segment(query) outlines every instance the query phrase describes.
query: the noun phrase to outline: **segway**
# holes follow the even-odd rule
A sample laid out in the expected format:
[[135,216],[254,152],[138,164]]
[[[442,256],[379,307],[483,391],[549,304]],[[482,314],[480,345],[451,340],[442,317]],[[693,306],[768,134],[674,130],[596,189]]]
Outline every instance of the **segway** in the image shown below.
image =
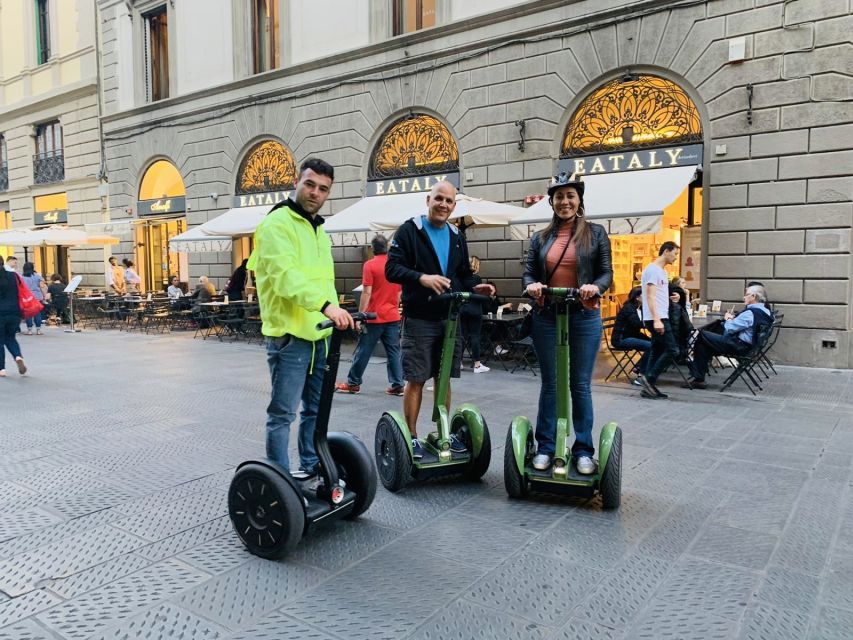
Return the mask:
[[[462,404],[449,416],[446,405],[458,324],[459,309],[467,302],[491,302],[489,297],[467,292],[450,292],[429,298],[434,303],[450,302],[448,318],[445,324],[439,373],[435,382],[433,413],[432,419],[437,429],[422,440],[423,456],[418,460],[413,459],[412,438],[405,417],[396,411],[386,411],[379,420],[375,436],[375,456],[381,482],[386,489],[395,492],[411,479],[421,479],[450,474],[460,474],[467,480],[479,480],[487,471],[491,457],[491,443],[486,421],[476,406],[469,403]],[[465,452],[451,452],[450,434],[455,434],[467,448]]]
[[578,289],[556,288],[545,288],[542,293],[553,298],[556,313],[557,415],[556,448],[551,467],[546,470],[537,470],[531,465],[535,452],[534,430],[529,419],[523,416],[516,416],[508,429],[504,458],[504,482],[507,493],[512,498],[525,498],[531,490],[592,498],[598,491],[605,509],[617,509],[621,501],[621,462],[622,432],[615,422],[606,423],[601,432],[598,451],[599,457],[595,473],[588,475],[580,474],[573,464],[569,442],[572,432],[572,412],[569,382],[570,364],[569,337],[569,305],[578,299]]
[[[368,509],[374,499],[377,485],[375,465],[366,446],[352,434],[345,432],[327,432],[340,356],[342,331],[334,330],[327,355],[314,437],[314,443],[319,459],[318,475],[299,481],[279,464],[269,459],[246,461],[239,465],[229,488],[228,499],[229,515],[236,533],[252,554],[269,559],[281,558],[294,548],[311,528],[343,518],[354,519]],[[357,321],[376,318],[374,313],[355,313],[352,317]],[[332,327],[332,320],[317,324],[318,331]]]

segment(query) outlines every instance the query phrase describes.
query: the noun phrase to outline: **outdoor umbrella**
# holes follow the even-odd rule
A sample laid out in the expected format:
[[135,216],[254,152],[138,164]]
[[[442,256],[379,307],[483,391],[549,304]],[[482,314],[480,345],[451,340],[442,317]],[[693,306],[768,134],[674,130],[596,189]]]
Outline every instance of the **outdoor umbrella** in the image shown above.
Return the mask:
[[213,236],[205,234],[199,226],[172,237],[169,241],[170,250],[177,252],[198,253],[225,252],[232,250],[232,238],[225,236]]
[[89,233],[83,230],[62,226],[49,226],[45,227],[13,229],[0,232],[0,245],[25,247],[60,246],[101,245],[110,245],[119,243],[118,238],[104,234]]

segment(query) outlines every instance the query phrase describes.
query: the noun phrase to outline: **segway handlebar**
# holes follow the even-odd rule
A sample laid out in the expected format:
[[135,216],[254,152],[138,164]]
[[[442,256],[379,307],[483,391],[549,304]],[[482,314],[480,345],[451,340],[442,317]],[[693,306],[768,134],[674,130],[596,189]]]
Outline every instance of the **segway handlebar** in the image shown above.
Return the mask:
[[430,303],[434,303],[458,300],[463,300],[466,302],[491,303],[492,299],[488,296],[483,295],[470,292],[446,292],[439,295],[434,295],[429,297],[428,300]]
[[[542,294],[566,300],[570,302],[575,301],[580,299],[580,290],[577,288],[566,288],[544,287],[542,290]],[[531,297],[525,289],[522,296],[530,299]],[[600,292],[593,297],[601,297]]]
[[[357,322],[362,322],[365,320],[371,320],[377,317],[376,313],[368,312],[358,312],[351,314],[354,321]],[[324,330],[335,326],[333,321],[328,319],[315,325],[317,330]]]

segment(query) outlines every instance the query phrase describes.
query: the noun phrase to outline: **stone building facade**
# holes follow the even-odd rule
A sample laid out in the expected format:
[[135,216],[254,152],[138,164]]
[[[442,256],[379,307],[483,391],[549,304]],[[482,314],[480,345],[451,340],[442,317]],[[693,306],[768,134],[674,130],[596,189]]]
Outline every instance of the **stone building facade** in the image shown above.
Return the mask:
[[[106,214],[106,184],[100,181],[102,155],[99,118],[96,7],[87,0],[22,2],[2,0],[0,4],[0,228],[25,228],[56,223],[80,227],[85,224],[101,222]],[[24,249],[0,247],[3,257],[15,253],[21,264],[26,256],[46,278],[57,271],[66,279],[71,274],[81,274],[92,284],[103,284],[105,250],[101,247]]]
[[[649,75],[677,84],[695,105],[700,122],[701,172],[693,186],[702,191],[696,213],[701,297],[739,304],[747,280],[763,280],[787,325],[774,351],[785,362],[834,367],[853,366],[851,336],[851,226],[853,222],[853,93],[849,71],[853,58],[851,5],[848,0],[761,0],[468,2],[441,0],[431,4],[435,26],[394,36],[392,2],[361,0],[344,5],[330,1],[277,3],[284,47],[276,69],[251,74],[251,23],[240,3],[223,0],[171,2],[99,0],[104,141],[109,181],[109,209],[113,221],[140,224],[140,188],[148,168],[159,159],[172,163],[182,178],[185,227],[190,229],[239,205],[236,191],[241,163],[259,141],[279,141],[297,162],[317,154],[336,166],[336,180],[326,213],[334,214],[366,195],[371,154],[390,125],[410,113],[428,115],[443,123],[457,144],[460,188],[468,195],[517,204],[544,192],[546,181],[561,165],[567,126],[587,95],[614,79]],[[469,242],[482,260],[482,272],[507,297],[518,292],[524,243],[505,228],[469,229]],[[152,102],[140,82],[148,15],[163,8],[171,44],[169,96]],[[235,243],[233,252],[185,254],[187,278],[210,274],[222,285],[246,246]],[[339,237],[336,253],[340,292],[359,284],[364,237]],[[304,36],[311,14],[334,27],[312,39]],[[130,254],[136,241],[121,246]]]

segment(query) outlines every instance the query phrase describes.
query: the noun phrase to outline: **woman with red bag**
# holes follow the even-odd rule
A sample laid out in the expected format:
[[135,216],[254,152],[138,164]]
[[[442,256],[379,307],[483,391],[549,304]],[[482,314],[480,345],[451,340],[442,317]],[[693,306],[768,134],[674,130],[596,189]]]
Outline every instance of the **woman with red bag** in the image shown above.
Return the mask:
[[15,335],[20,325],[21,319],[21,312],[19,302],[19,294],[18,277],[16,273],[7,271],[3,268],[3,260],[0,256],[0,337],[2,337],[4,348],[0,346],[0,377],[6,377],[5,364],[5,349],[9,351],[16,363],[20,374],[24,375],[27,370]]

